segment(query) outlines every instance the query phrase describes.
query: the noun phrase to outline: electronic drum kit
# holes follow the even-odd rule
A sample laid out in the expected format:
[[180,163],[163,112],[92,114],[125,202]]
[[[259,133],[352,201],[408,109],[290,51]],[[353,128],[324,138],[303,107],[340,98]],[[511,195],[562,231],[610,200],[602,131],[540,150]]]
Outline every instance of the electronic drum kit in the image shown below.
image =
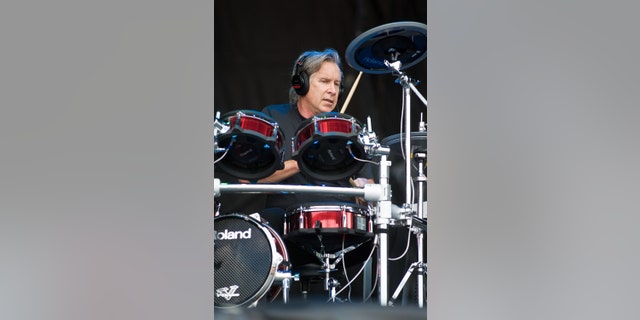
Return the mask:
[[[426,181],[426,124],[420,119],[419,132],[411,132],[410,99],[412,90],[426,107],[427,101],[414,86],[414,81],[402,71],[426,58],[427,25],[415,22],[394,22],[374,28],[363,33],[351,42],[346,51],[346,62],[361,73],[394,75],[403,90],[404,132],[379,140],[371,127],[370,118],[364,125],[352,116],[336,112],[322,113],[308,119],[300,125],[295,136],[291,140],[292,157],[297,160],[301,172],[311,177],[327,180],[345,179],[358,172],[365,162],[372,162],[379,166],[379,183],[366,185],[362,188],[266,184],[226,184],[214,178],[214,193],[216,197],[223,193],[297,193],[336,194],[364,198],[370,206],[343,203],[303,204],[287,209],[282,237],[264,221],[258,214],[216,213],[214,220],[215,292],[214,306],[218,308],[251,307],[263,299],[274,300],[282,291],[284,303],[288,302],[291,282],[300,279],[293,271],[283,237],[305,248],[321,262],[325,276],[324,287],[329,293],[329,301],[335,301],[340,283],[330,276],[346,253],[365,243],[373,243],[377,248],[379,304],[383,306],[391,306],[412,273],[417,270],[418,305],[422,308],[425,299],[424,280],[426,265],[423,254],[427,223],[425,199]],[[253,110],[236,110],[215,118],[214,127],[214,167],[238,178],[253,181],[266,177],[283,168],[285,142],[279,125],[267,115]],[[394,225],[406,227],[416,235],[418,250],[417,261],[412,263],[392,297],[388,298],[388,228]],[[390,176],[396,176],[404,174],[404,187],[390,184]],[[395,199],[393,204],[391,190],[397,188],[404,191],[405,201]],[[390,172],[391,163],[397,161],[405,164],[403,172]]]

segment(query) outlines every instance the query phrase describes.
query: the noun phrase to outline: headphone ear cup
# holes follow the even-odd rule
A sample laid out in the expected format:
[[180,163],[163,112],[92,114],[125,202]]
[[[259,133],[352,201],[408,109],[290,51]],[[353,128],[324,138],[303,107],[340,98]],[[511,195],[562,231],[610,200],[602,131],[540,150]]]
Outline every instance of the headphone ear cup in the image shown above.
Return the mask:
[[291,84],[293,88],[297,94],[302,96],[306,95],[309,89],[308,82],[308,77],[306,73],[302,72],[297,74],[292,77]]

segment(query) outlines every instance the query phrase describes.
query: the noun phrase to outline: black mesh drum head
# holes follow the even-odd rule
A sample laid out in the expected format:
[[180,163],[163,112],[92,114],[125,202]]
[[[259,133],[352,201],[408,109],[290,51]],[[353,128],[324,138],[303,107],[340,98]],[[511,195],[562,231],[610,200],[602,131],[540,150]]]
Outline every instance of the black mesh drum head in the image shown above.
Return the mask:
[[277,252],[274,239],[268,229],[251,217],[237,214],[230,214],[214,218],[214,279],[215,295],[214,306],[220,308],[248,305],[260,299],[266,293],[273,283],[277,268],[282,258]]

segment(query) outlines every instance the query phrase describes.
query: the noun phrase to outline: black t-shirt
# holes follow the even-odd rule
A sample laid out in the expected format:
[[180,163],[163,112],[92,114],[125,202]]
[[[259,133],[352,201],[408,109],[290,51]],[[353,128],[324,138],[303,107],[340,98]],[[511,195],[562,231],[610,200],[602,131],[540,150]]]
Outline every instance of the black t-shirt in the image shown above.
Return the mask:
[[[288,160],[292,159],[292,140],[295,136],[299,128],[306,119],[299,113],[296,105],[292,104],[279,104],[267,106],[261,110],[263,112],[277,122],[283,133],[285,153],[284,160]],[[267,195],[266,208],[274,207],[281,208],[285,210],[298,205],[310,203],[325,202],[345,202],[354,203],[355,199],[349,196],[303,193],[296,193],[292,194],[271,194]],[[348,177],[344,179],[332,181],[321,180],[312,178],[302,173],[298,173],[278,183],[280,184],[297,185],[328,186],[335,187],[352,187]],[[373,166],[372,164],[367,163],[353,176],[365,178],[374,179]]]

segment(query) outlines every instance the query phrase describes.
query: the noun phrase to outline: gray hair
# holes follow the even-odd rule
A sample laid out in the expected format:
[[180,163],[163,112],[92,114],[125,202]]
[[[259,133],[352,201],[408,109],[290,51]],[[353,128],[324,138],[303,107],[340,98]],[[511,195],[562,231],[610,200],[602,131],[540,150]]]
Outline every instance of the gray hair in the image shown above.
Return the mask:
[[[306,73],[309,79],[311,75],[319,70],[323,62],[327,61],[336,63],[340,69],[341,81],[344,75],[342,70],[340,57],[337,51],[331,48],[328,48],[323,51],[307,51],[302,53],[295,62],[292,71],[292,77],[296,75],[296,71],[299,73]],[[292,87],[290,87],[289,96],[290,103],[296,104],[300,96]],[[301,65],[296,69],[296,65],[301,61]]]

